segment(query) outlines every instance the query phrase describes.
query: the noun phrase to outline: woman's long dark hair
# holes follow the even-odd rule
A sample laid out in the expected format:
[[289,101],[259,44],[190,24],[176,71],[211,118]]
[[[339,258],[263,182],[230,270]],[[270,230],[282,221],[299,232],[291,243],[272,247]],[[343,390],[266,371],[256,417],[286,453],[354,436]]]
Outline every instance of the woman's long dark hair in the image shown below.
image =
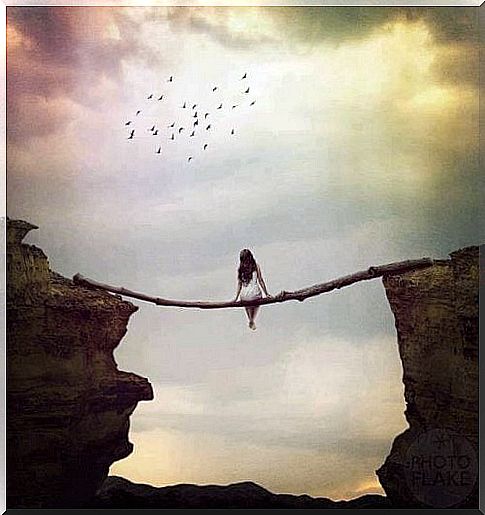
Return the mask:
[[256,269],[257,266],[254,257],[249,249],[243,249],[240,253],[240,263],[238,271],[238,277],[243,284],[247,285],[250,281],[253,273]]

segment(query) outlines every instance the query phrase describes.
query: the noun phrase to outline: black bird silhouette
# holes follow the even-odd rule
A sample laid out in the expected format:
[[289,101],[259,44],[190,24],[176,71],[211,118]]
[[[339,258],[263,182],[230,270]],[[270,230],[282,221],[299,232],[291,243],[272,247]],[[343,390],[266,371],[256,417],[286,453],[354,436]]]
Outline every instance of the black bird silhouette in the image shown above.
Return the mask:
[[195,131],[192,131],[191,135],[190,133],[190,137],[193,137],[195,135]]
[[215,92],[217,89],[217,87],[213,87],[212,91]]
[[155,124],[154,127],[153,125],[151,129],[148,129],[153,132],[155,129]]
[[250,103],[250,106],[254,105],[256,101],[254,101]]
[[222,109],[222,102],[219,107],[216,109]]
[[247,77],[247,73],[246,72],[240,80],[242,80],[246,78]]
[[153,98],[153,94],[151,94],[146,98],[149,99]]
[[184,130],[183,126],[182,128],[181,126],[178,130],[179,134]]
[[141,110],[138,110],[136,113],[136,115],[140,114],[141,112]]
[[198,104],[194,104],[192,107],[192,109],[196,109],[195,108],[197,105]]
[[158,99],[159,101],[163,99],[163,93]]
[[183,108],[185,109],[186,107],[186,103],[185,101],[182,107]]
[[193,116],[195,118],[199,117],[198,116],[197,110]]
[[173,128],[175,124],[175,122],[172,123],[172,124],[167,127]]
[[203,150],[204,149],[205,150],[208,146],[208,144],[204,144]]
[[210,123],[206,128],[206,130],[210,129],[211,127]]
[[194,127],[198,125],[198,119],[196,119],[193,125]]
[[250,89],[248,86],[247,90],[244,91],[244,93],[249,93]]
[[153,134],[154,136],[158,135],[158,129],[154,131]]
[[127,138],[129,139],[133,139],[135,131],[134,128],[131,132],[129,137]]
[[158,154],[162,153],[161,152],[161,148],[160,146],[156,152]]
[[168,82],[172,82],[173,80],[173,76],[170,76],[169,80],[168,78]]
[[237,105],[233,105],[232,108],[233,109],[237,107]]
[[127,126],[131,124],[131,121],[129,121],[125,123],[125,126]]
[[174,135],[172,132],[171,139],[174,140]]
[[193,158],[192,157],[188,157],[188,162],[191,162],[189,161]]
[[205,113],[204,118],[204,119],[207,118],[207,117],[209,114],[210,113]]
[[234,135],[234,129],[231,130],[231,135]]

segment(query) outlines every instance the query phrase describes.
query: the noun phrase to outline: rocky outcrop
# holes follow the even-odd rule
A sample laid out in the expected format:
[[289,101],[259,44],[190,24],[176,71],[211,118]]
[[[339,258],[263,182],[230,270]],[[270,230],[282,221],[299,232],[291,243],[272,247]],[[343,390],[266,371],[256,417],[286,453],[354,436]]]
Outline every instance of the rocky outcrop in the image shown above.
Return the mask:
[[91,497],[107,476],[110,464],[131,454],[133,447],[128,438],[129,417],[139,401],[153,399],[152,387],[146,378],[119,370],[112,354],[126,332],[129,318],[139,308],[115,295],[78,286],[50,269],[47,258],[41,249],[21,242],[24,236],[36,226],[23,221],[7,219],[7,504],[7,508],[41,508],[80,507]]
[[477,461],[478,457],[478,329],[479,247],[468,247],[450,254],[450,259],[425,269],[400,275],[384,277],[383,281],[388,299],[395,318],[400,356],[402,361],[408,429],[394,440],[390,453],[385,462],[376,472],[387,495],[395,506],[447,508],[452,507],[478,507]]

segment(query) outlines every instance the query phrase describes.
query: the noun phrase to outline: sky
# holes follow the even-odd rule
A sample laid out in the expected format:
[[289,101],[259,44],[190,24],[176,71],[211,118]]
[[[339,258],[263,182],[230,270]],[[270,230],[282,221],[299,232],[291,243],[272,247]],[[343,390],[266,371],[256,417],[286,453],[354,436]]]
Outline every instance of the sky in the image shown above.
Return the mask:
[[[162,297],[189,300],[230,300],[235,294],[239,250],[250,247],[260,265],[270,293],[306,287],[379,264],[423,257],[444,258],[455,249],[484,242],[482,195],[485,187],[479,173],[478,116],[478,26],[475,8],[255,7],[7,7],[7,215],[39,225],[24,241],[40,246],[48,256],[51,268],[68,277],[80,273],[95,280]],[[381,280],[369,281],[304,301],[264,306],[258,315],[256,332],[249,330],[243,309],[208,310],[165,308],[134,300],[138,307],[114,356],[120,368],[148,378],[154,387],[155,400],[140,403],[131,417],[130,439],[135,452],[110,467],[110,473],[157,486],[180,483],[219,484],[252,480],[272,491],[347,499],[368,493],[384,493],[374,472],[385,461],[394,437],[405,429],[402,371],[393,318]],[[191,137],[196,109],[201,123]]]

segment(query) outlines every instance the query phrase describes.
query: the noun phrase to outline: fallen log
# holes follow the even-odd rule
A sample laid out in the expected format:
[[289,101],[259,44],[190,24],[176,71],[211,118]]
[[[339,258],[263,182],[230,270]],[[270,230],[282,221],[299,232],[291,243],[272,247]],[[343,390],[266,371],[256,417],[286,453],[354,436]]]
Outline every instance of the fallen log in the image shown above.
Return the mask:
[[421,258],[421,259],[401,261],[378,266],[372,266],[365,270],[329,281],[298,290],[292,291],[282,291],[275,296],[272,296],[250,301],[225,301],[221,302],[207,301],[188,301],[167,299],[151,296],[124,288],[104,284],[85,277],[78,273],[72,278],[76,284],[87,287],[101,289],[117,294],[156,304],[162,306],[207,309],[215,309],[252,306],[271,304],[294,300],[302,301],[309,298],[362,281],[384,276],[397,274],[431,266],[444,260],[434,260],[430,258]]

